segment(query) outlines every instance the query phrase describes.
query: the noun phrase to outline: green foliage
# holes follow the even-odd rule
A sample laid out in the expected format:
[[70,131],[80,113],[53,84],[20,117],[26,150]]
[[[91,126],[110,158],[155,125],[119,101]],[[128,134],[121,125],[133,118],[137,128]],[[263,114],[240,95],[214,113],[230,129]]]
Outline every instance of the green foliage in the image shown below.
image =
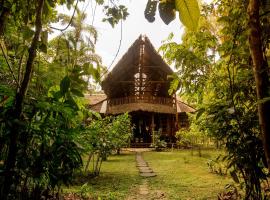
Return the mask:
[[179,16],[180,20],[188,29],[193,30],[193,31],[197,29],[200,16],[200,12],[197,0],[175,0],[175,7],[179,12]]
[[206,129],[203,129],[205,128],[200,125],[204,123],[204,120],[202,119],[196,119],[196,116],[192,115],[189,115],[190,124],[189,128],[182,128],[176,132],[177,144],[182,148],[196,148],[200,149],[202,147],[206,147],[210,145],[212,145],[213,142],[209,142],[210,138],[208,133]]
[[163,140],[161,140],[161,129],[157,130],[159,131],[153,131],[153,133],[151,134],[153,134],[152,138],[153,138],[151,145],[151,147],[152,147],[157,151],[161,151],[165,148],[167,147],[167,143]]
[[186,130],[178,133],[179,136],[184,138],[183,142],[189,145],[198,133],[203,137],[208,136],[212,137],[226,148],[226,155],[223,159],[228,163],[227,168],[232,178],[245,193],[245,199],[264,199],[264,192],[261,186],[267,181],[268,175],[257,116],[255,85],[252,73],[250,59],[249,48],[247,44],[248,39],[246,11],[247,5],[239,1],[220,0],[216,5],[202,6],[202,15],[199,24],[198,31],[194,32],[187,31],[183,37],[180,44],[169,41],[160,48],[163,53],[165,58],[171,63],[175,64],[177,71],[171,86],[171,90],[180,88],[180,92],[192,103],[196,103],[198,108],[196,118],[190,128],[191,132]]
[[[100,116],[87,110],[83,102],[84,93],[88,90],[89,80],[100,81],[100,74],[102,70],[101,59],[95,52],[95,45],[97,38],[97,32],[94,27],[85,24],[86,14],[77,8],[78,1],[72,0],[63,0],[59,1],[45,0],[36,1],[22,0],[17,1],[9,0],[2,0],[0,8],[0,66],[0,144],[0,199],[10,199],[9,195],[16,199],[41,199],[59,195],[60,188],[63,184],[68,185],[73,177],[74,172],[80,168],[82,164],[81,154],[86,151],[80,142],[75,142],[87,121]],[[120,6],[115,9],[108,9],[107,16],[113,20],[114,24],[127,17],[127,11],[124,6]],[[60,35],[48,42],[48,34],[59,29],[50,25],[58,22],[67,26],[68,30],[62,30]],[[72,18],[57,12],[59,5],[64,5],[69,9],[74,8],[75,14]],[[121,126],[114,124],[114,129],[125,131]],[[105,5],[105,1],[97,0],[97,5]],[[120,142],[114,142],[120,146]]]
[[[28,121],[21,121],[15,122],[9,117],[1,124],[2,128],[0,133],[1,141],[1,160],[5,159],[9,141],[8,135],[11,130],[8,124],[12,125],[16,123],[17,128],[20,128],[20,141],[18,145],[19,149],[15,172],[17,179],[15,185],[14,191],[10,191],[16,194],[15,198],[21,198],[20,195],[31,195],[32,192],[39,190],[41,194],[46,191],[48,187],[53,189],[61,187],[62,183],[66,185],[70,183],[73,174],[75,170],[82,166],[82,162],[80,154],[81,150],[73,141],[74,135],[79,133],[73,121],[76,116],[76,112],[67,104],[56,101],[51,98],[46,101],[35,103],[32,102],[32,110],[24,112],[30,117]],[[26,194],[27,190],[30,194]],[[7,116],[7,114],[1,113]]]
[[[183,24],[183,25],[189,29],[189,30],[194,31],[197,29],[200,16],[200,12],[198,2],[197,0],[160,0],[158,6],[159,10],[159,14],[164,23],[168,25],[170,22],[174,20],[176,15],[176,11],[178,11],[180,20]],[[155,20],[156,11],[158,2],[153,0],[148,0],[144,13],[145,14],[145,18],[150,22],[154,22]]]
[[160,2],[158,7],[159,9],[160,16],[164,23],[167,25],[172,21],[174,20],[176,16],[175,9],[175,5],[173,1],[168,1],[170,2],[165,1],[167,2]]
[[[95,176],[99,174],[102,161],[107,159],[108,155],[109,155],[114,151],[120,151],[120,148],[127,146],[130,139],[132,131],[131,122],[128,113],[120,115],[113,117],[113,116],[102,118],[104,119],[93,120],[77,138],[78,142],[84,147],[85,153],[89,154],[88,162],[85,167],[85,171],[87,171],[90,163],[91,159],[95,159],[95,163],[93,166],[92,172]],[[94,158],[96,154],[96,159]]]
[[115,5],[112,7],[108,6],[104,6],[105,15],[108,16],[102,20],[105,22],[109,22],[109,24],[113,27],[121,20],[125,20],[129,14],[126,7],[122,5],[116,6]]
[[213,173],[217,174],[222,176],[227,175],[227,166],[222,162],[218,159],[212,160],[213,159],[209,159],[207,162],[207,165],[210,172]]

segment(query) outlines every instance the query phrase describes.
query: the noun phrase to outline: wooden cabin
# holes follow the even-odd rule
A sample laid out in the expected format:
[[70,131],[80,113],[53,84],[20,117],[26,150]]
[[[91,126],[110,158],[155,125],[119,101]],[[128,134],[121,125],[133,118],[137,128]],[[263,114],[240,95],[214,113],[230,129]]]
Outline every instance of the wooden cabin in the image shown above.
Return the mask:
[[155,49],[149,40],[146,36],[140,36],[133,44],[115,66],[110,73],[108,73],[102,82],[102,88],[105,94],[99,94],[88,96],[90,104],[90,109],[94,110],[104,115],[116,115],[127,112],[130,114],[134,127],[134,139],[131,141],[133,146],[149,146],[152,141],[152,130],[161,131],[161,138],[170,143],[175,143],[175,134],[179,127],[188,127],[188,118],[186,113],[195,111],[193,108],[183,102],[173,94],[169,95],[168,91],[170,86],[169,75],[173,74],[172,70],[164,61]]

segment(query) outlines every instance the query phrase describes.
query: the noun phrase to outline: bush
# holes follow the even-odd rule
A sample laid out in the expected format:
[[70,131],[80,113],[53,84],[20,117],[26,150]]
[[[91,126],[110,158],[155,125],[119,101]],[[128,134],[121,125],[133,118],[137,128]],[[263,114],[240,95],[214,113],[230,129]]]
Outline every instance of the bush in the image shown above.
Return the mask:
[[93,120],[85,129],[81,135],[79,136],[78,141],[85,148],[85,153],[89,153],[89,157],[85,167],[86,172],[92,159],[95,163],[93,166],[92,172],[95,176],[99,174],[102,161],[106,160],[109,155],[114,151],[120,152],[120,148],[127,146],[129,142],[132,135],[132,130],[130,118],[128,114],[126,114],[115,116],[109,116],[102,119]]
[[165,141],[160,139],[161,135],[161,129],[157,130],[159,131],[154,131],[153,134],[153,141],[151,145],[149,146],[155,148],[156,151],[161,151],[165,148],[167,147],[167,143]]

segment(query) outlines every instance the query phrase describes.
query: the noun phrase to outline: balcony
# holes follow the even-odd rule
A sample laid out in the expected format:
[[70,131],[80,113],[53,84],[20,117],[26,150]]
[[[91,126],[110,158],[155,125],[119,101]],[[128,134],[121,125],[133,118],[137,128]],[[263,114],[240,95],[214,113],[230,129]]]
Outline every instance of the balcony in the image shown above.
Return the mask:
[[167,113],[176,113],[176,105],[175,100],[172,96],[171,98],[165,97],[145,96],[129,96],[125,97],[119,98],[108,99],[108,109],[109,113],[113,114],[117,114],[126,112],[139,111],[139,110],[144,111],[150,112]]

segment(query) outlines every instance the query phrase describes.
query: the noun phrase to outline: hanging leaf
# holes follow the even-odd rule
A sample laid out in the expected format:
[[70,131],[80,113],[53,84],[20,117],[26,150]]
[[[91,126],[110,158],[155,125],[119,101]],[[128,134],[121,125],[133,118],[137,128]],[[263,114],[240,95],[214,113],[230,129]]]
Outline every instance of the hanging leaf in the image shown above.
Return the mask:
[[30,28],[28,26],[24,26],[23,28],[22,26],[21,32],[22,30],[23,38],[26,40],[28,40],[32,38],[35,32]]
[[71,97],[70,93],[68,93],[67,96],[65,103],[67,103],[68,104],[76,110],[79,110],[79,108],[76,102],[72,96]]
[[60,84],[60,92],[63,94],[67,93],[68,90],[70,86],[70,78],[67,76],[65,76],[62,80]]
[[194,31],[195,30],[197,29],[198,23],[200,16],[200,12],[198,2],[197,0],[175,0],[175,4],[176,10],[180,11],[179,12],[179,16],[180,20],[183,24],[185,26],[189,29]]
[[148,0],[144,13],[145,17],[149,22],[153,22],[155,21],[155,17],[157,6],[157,1],[152,0]]
[[235,170],[233,171],[231,171],[230,174],[233,179],[236,183],[239,183],[239,180]]
[[161,18],[166,25],[167,25],[172,21],[174,20],[176,16],[175,13],[175,6],[174,2],[165,2],[163,3],[159,3],[159,13]]

